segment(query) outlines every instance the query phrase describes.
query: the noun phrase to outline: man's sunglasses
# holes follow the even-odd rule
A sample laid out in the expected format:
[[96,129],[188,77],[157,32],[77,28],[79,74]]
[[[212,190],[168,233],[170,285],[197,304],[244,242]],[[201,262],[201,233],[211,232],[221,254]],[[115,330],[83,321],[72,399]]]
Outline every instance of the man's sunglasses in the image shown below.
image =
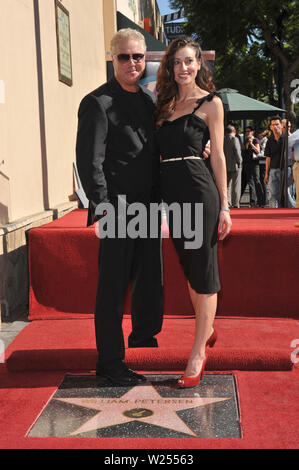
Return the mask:
[[140,53],[138,53],[130,54],[122,53],[117,55],[118,61],[122,63],[128,62],[132,57],[134,61],[135,62],[141,62],[144,57],[144,54]]

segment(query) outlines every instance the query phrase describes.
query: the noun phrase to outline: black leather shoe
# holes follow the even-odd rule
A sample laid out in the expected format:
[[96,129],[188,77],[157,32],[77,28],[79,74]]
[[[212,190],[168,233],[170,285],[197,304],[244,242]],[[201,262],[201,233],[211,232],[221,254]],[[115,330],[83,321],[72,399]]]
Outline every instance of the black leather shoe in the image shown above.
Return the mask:
[[96,372],[96,375],[109,381],[112,385],[127,386],[132,386],[140,384],[146,382],[146,377],[133,371],[125,366],[118,370],[113,370],[102,372]]
[[128,342],[128,347],[130,348],[134,348],[151,347],[158,347],[158,343],[156,338],[155,337],[151,337],[151,338],[139,342],[135,342],[129,339]]

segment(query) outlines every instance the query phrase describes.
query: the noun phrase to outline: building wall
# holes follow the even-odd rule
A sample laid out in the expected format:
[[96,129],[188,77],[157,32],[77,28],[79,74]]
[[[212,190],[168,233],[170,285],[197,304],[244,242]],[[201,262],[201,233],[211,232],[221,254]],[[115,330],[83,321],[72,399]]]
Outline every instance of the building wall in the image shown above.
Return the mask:
[[106,79],[103,4],[103,0],[88,0],[88,9],[82,1],[64,0],[63,5],[70,13],[70,27],[73,77],[73,85],[69,86],[58,80],[55,14],[55,0],[1,0],[0,31],[1,50],[0,63],[0,78],[5,82],[5,102],[0,105],[0,126],[4,131],[4,139],[1,135],[1,157],[4,161],[0,168],[6,187],[2,205],[11,204],[8,208],[0,206],[2,223],[11,222],[66,202],[74,198],[74,188],[72,168],[74,157],[78,105],[84,94],[103,83]]
[[[39,129],[37,75],[35,46],[33,2],[29,0],[17,1],[2,0],[1,4],[0,27],[0,42],[1,46],[0,65],[0,77],[5,85],[5,101],[0,104],[1,154],[0,159],[4,161],[0,168],[2,173],[1,182],[6,181],[5,189],[6,193],[3,197],[1,209],[1,223],[4,224],[29,213],[35,213],[43,210],[42,197],[40,147]],[[8,202],[9,206],[5,207]]]
[[118,11],[124,15],[132,21],[136,23],[140,20],[140,11],[139,0],[116,0],[117,11]]
[[140,18],[144,24],[144,28],[156,38],[163,42],[164,40],[164,26],[157,2],[156,0],[139,0],[139,4]]
[[52,0],[43,1],[40,4],[40,13],[42,52],[46,141],[46,156],[48,171],[48,179],[47,183],[49,196],[49,207],[53,207],[62,202],[69,201],[74,192],[72,163],[75,158],[75,144],[77,124],[77,112],[80,101],[85,94],[98,86],[106,80],[104,33],[103,18],[103,8],[102,1],[94,0],[88,0],[88,7],[83,8],[85,2],[70,0],[64,0],[63,4],[70,13],[71,40],[73,83],[71,87],[58,80],[56,46],[55,13]]
[[103,0],[103,7],[104,25],[105,39],[105,43],[106,59],[109,55],[110,51],[110,43],[113,36],[117,30],[117,22],[116,18],[117,8],[116,0]]
[[[71,44],[73,85],[69,86],[59,80],[58,71],[55,8],[55,0],[1,0],[0,29],[0,79],[1,85],[0,108],[0,275],[0,309],[5,316],[28,303],[28,272],[26,235],[31,228],[45,224],[77,207],[72,164],[75,160],[75,145],[77,126],[77,113],[79,104],[84,95],[106,81],[105,35],[104,26],[104,5],[108,13],[114,10],[114,0],[63,0],[63,6],[69,11]],[[114,33],[113,23],[109,23],[108,31],[110,35]]]

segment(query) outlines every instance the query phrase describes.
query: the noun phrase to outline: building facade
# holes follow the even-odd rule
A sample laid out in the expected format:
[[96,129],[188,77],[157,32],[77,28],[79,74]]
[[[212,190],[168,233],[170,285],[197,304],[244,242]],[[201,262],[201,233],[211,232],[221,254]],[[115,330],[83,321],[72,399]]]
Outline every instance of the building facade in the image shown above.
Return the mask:
[[2,316],[8,317],[16,309],[25,307],[28,301],[28,271],[26,234],[30,228],[42,225],[78,207],[78,201],[75,193],[76,185],[73,169],[77,123],[78,106],[83,96],[106,81],[107,75],[107,60],[111,38],[118,28],[118,15],[121,15],[140,28],[150,25],[147,32],[155,39],[162,38],[161,16],[154,0],[33,0],[1,0],[0,31],[1,54],[0,59],[0,271],[0,303]]

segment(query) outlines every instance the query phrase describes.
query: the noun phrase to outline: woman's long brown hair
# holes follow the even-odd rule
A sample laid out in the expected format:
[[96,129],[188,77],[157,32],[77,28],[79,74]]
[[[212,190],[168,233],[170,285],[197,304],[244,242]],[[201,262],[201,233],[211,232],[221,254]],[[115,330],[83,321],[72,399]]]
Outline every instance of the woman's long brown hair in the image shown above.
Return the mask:
[[175,105],[175,101],[178,94],[178,87],[174,79],[174,56],[178,50],[184,47],[190,47],[195,50],[197,59],[201,59],[201,67],[197,74],[195,82],[200,88],[209,92],[215,91],[215,86],[212,79],[212,75],[209,70],[202,55],[202,52],[199,44],[191,38],[186,36],[181,36],[170,43],[162,59],[157,75],[157,82],[156,86],[157,92],[157,106],[155,116],[156,127],[160,126],[164,120],[168,118],[173,112]]

